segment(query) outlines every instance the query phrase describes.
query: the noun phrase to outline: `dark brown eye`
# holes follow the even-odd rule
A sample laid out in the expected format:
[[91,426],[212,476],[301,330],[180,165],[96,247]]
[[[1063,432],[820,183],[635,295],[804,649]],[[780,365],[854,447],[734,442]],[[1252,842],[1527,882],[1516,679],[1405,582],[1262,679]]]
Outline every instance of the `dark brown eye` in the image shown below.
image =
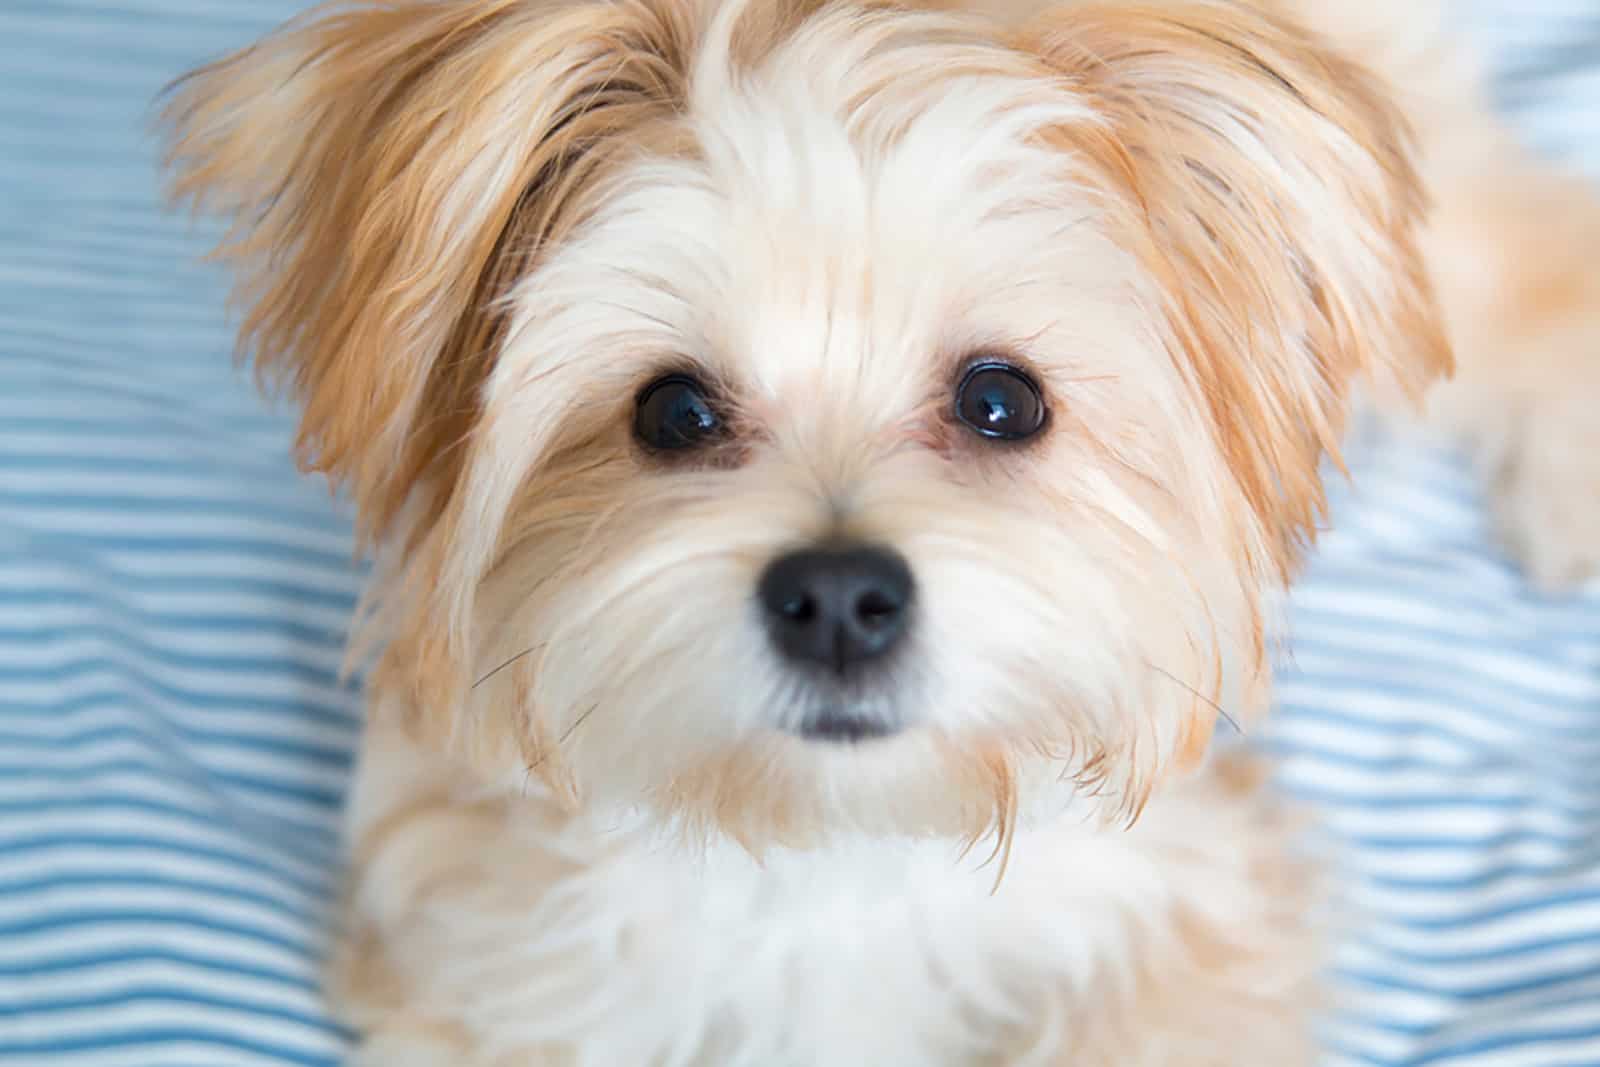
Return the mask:
[[703,387],[692,378],[684,375],[671,375],[654,381],[641,393],[637,405],[634,427],[636,435],[641,442],[652,449],[673,451],[692,448],[703,444],[721,435],[722,423],[712,406]]
[[978,364],[969,369],[958,386],[955,407],[957,416],[965,425],[986,438],[1001,440],[1021,440],[1036,434],[1043,427],[1046,409],[1039,387],[1031,377],[1013,366],[993,362]]

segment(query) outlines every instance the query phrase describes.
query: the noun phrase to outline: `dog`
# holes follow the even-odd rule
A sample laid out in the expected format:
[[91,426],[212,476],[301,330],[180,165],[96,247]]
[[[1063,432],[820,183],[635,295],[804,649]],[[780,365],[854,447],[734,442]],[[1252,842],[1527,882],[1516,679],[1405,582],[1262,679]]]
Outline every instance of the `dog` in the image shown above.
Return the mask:
[[1587,188],[1524,155],[1495,120],[1443,4],[1269,0],[905,0],[361,0],[320,9],[175,85],[168,112],[175,195],[233,223],[218,253],[237,273],[243,350],[300,404],[299,459],[349,492],[376,566],[351,655],[366,671],[370,709],[348,814],[350,874],[332,968],[336,1001],[360,1035],[357,1061],[386,1067],[1287,1066],[1312,1063],[1326,912],[1320,874],[1251,756],[1210,743],[1220,717],[1248,727],[1267,705],[1279,601],[1324,513],[1324,479],[1357,396],[1388,413],[1415,403],[1479,456],[1507,540],[1541,584],[1565,586],[1600,562],[1600,274],[1600,215]]

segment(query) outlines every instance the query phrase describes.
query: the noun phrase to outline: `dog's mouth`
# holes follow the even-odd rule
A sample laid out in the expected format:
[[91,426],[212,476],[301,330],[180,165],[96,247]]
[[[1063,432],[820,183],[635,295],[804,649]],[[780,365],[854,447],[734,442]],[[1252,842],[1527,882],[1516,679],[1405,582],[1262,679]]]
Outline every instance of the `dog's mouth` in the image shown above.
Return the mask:
[[803,717],[794,732],[805,740],[836,744],[854,744],[886,738],[900,732],[902,725],[882,711],[855,704],[829,704]]

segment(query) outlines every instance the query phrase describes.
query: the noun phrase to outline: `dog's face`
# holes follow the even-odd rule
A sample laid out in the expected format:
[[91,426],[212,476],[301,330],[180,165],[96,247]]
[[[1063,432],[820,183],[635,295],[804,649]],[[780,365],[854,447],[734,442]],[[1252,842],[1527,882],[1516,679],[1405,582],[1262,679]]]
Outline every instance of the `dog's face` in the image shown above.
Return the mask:
[[1020,25],[849,4],[715,5],[679,0],[404,0],[327,12],[189,80],[175,104],[180,185],[235,217],[248,342],[299,390],[306,459],[349,483],[385,568],[372,613],[385,647],[374,706],[516,789],[534,774],[567,800],[635,806],[714,824],[748,841],[803,841],[836,827],[976,836],[1068,803],[1129,817],[1160,780],[1198,758],[1221,707],[1246,714],[1259,698],[1265,614],[1319,513],[1318,465],[1336,441],[1351,378],[1368,369],[1417,381],[1443,363],[1411,239],[1419,205],[1397,126],[1361,71],[1245,6],[1072,4]]

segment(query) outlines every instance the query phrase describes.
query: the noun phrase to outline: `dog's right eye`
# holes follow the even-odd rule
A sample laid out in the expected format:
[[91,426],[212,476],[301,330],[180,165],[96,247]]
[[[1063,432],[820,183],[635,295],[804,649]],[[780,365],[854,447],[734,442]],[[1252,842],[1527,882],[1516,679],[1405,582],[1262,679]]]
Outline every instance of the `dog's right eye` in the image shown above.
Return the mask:
[[1016,441],[1033,436],[1042,429],[1046,416],[1046,407],[1038,383],[1024,371],[1005,363],[983,362],[970,368],[956,390],[956,414],[960,421],[979,435],[993,440]]
[[722,422],[712,407],[703,387],[693,379],[684,375],[671,375],[652,382],[639,396],[634,424],[635,434],[642,443],[651,449],[676,451],[699,446],[719,436],[722,430]]

